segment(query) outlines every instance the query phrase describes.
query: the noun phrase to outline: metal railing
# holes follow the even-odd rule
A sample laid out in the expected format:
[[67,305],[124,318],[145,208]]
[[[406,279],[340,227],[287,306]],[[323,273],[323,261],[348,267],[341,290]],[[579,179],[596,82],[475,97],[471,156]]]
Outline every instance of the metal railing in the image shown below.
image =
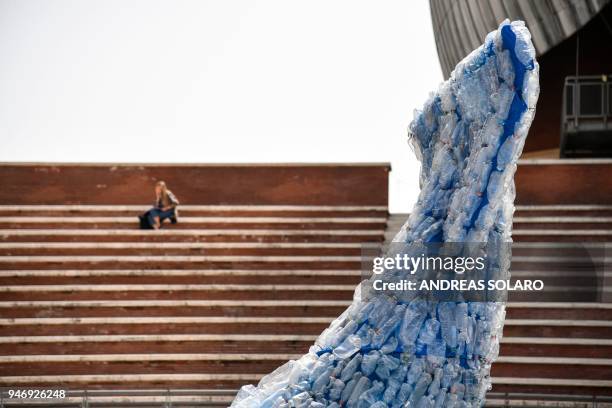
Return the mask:
[[563,94],[563,100],[562,123],[567,124],[573,123],[577,127],[582,120],[591,120],[595,119],[605,123],[609,122],[612,117],[612,81],[612,75],[602,75],[598,76],[566,76]]
[[[228,407],[238,390],[227,389],[165,389],[127,390],[68,390],[66,398],[46,401],[42,400],[22,400],[8,399],[7,391],[3,390],[0,395],[0,408],[25,407],[84,408],[107,407],[154,407],[167,408],[190,407]],[[486,407],[496,407],[500,408],[557,406],[591,408],[607,408],[612,407],[612,396],[548,394],[524,393],[503,393],[489,392],[487,396]]]
[[3,390],[0,394],[0,408],[26,407],[49,408],[85,408],[116,407],[153,407],[168,408],[191,407],[224,408],[229,406],[238,390],[226,389],[125,389],[123,390],[66,390],[66,398],[50,399],[41,399],[9,398],[8,390]]
[[580,149],[582,140],[587,145],[591,144],[591,147],[586,146],[587,151],[600,144],[587,141],[587,134],[589,138],[608,137],[612,131],[612,74],[610,75],[601,75],[569,76],[565,78],[563,94],[561,117],[561,141],[560,145],[562,158],[566,150],[571,152],[577,145]]

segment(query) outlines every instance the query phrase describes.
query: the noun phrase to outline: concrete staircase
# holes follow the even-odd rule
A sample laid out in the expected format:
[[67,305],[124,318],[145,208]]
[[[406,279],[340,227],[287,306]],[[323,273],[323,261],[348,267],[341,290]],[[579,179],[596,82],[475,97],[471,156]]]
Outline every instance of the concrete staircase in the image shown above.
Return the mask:
[[[303,354],[315,338],[349,303],[360,276],[360,253],[362,244],[381,245],[384,239],[388,210],[382,206],[184,206],[180,223],[157,231],[137,231],[134,216],[142,207],[80,205],[76,206],[0,206],[0,382],[3,386],[62,385],[71,388],[235,388],[256,380],[283,362]],[[500,358],[493,370],[495,392],[546,392],[612,395],[612,303],[528,303],[510,299]],[[581,237],[599,247],[611,232],[607,220],[612,214],[612,206],[519,207],[515,220],[518,247],[513,264],[514,276],[559,275],[559,286],[573,273],[547,252],[560,248],[571,257],[573,244],[531,244],[536,241],[568,232],[582,231]],[[398,222],[391,216],[390,228]]]
[[[378,189],[369,195],[356,188],[364,179],[352,180],[348,171],[344,188],[323,183],[315,170],[311,176],[300,178],[284,172],[286,194],[259,180],[249,194],[259,194],[258,198],[215,196],[223,204],[195,203],[198,194],[187,195],[178,225],[166,225],[162,231],[138,231],[135,215],[147,208],[132,202],[122,203],[116,193],[102,194],[92,187],[90,198],[81,201],[59,188],[48,187],[48,195],[17,189],[2,200],[13,205],[0,205],[0,387],[50,386],[77,389],[234,389],[253,382],[282,363],[305,353],[318,334],[350,304],[354,288],[360,279],[360,254],[363,245],[381,245],[397,232],[406,215],[388,217],[386,190],[378,203],[366,198],[380,196]],[[605,290],[588,302],[572,302],[563,295],[569,286],[583,285],[584,277],[573,262],[583,257],[585,248],[598,254],[605,286],[611,277],[606,264],[605,243],[612,241],[612,206],[605,202],[569,204],[555,195],[555,203],[538,201],[517,206],[514,222],[513,278],[548,277],[554,284],[550,296],[558,296],[558,302],[527,302],[515,293],[510,298],[500,357],[493,369],[493,393],[546,393],[612,396],[612,305]],[[11,168],[3,173],[36,183],[30,169]],[[214,396],[215,406],[225,406],[231,399],[231,392]],[[78,183],[78,168],[63,169],[70,183]],[[88,184],[99,186],[106,173],[94,173]],[[150,166],[144,178],[127,177],[151,185]],[[113,172],[140,173],[138,169],[107,170]],[[164,178],[179,174],[182,169],[172,169]],[[102,197],[109,198],[103,206],[95,203]],[[44,166],[43,174],[55,174],[51,168]],[[62,197],[72,197],[68,204],[59,203]],[[300,186],[312,193],[305,199]],[[380,176],[370,184],[380,185]]]

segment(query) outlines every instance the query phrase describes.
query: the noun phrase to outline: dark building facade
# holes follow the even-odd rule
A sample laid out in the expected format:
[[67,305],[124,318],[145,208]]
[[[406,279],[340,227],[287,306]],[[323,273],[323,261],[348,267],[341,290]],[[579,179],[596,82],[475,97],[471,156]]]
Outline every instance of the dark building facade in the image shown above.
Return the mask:
[[563,114],[564,90],[567,77],[592,77],[601,82],[605,93],[584,95],[582,99],[583,104],[589,104],[588,98],[601,97],[606,116],[612,117],[612,93],[608,92],[610,85],[607,81],[612,81],[612,1],[606,0],[430,0],[432,21],[438,53],[443,73],[447,78],[457,62],[482,43],[487,33],[495,29],[503,19],[524,20],[531,33],[540,66],[540,81],[541,91],[535,119],[526,142],[525,151],[529,152],[559,148],[562,137],[562,119],[566,119]]

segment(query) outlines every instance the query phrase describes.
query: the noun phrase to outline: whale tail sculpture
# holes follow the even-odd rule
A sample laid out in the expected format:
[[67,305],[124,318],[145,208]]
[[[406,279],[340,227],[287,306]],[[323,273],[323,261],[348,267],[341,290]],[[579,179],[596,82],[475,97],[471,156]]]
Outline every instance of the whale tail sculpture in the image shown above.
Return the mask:
[[[406,299],[388,292],[372,291],[367,280],[358,285],[352,305],[322,333],[306,355],[295,361],[290,361],[262,379],[257,386],[242,386],[231,407],[270,407],[477,407],[483,405],[486,392],[491,386],[490,367],[497,357],[505,313],[505,305],[502,301],[434,300],[415,297]],[[479,243],[482,250],[511,241],[514,188],[513,176],[534,114],[539,91],[538,68],[530,35],[523,22],[505,22],[487,36],[484,44],[459,63],[451,75],[429,99],[410,125],[411,142],[421,163],[421,191],[416,205],[408,220],[394,241],[412,245],[425,245],[431,243]],[[507,273],[509,269],[508,254],[500,255],[488,267]]]

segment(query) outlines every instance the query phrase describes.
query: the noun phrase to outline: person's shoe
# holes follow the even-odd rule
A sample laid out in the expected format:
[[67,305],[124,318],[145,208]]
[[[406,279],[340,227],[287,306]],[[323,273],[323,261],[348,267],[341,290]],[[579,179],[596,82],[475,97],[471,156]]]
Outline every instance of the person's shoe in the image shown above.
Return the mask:
[[176,216],[177,215],[174,215],[169,218],[171,222],[171,224],[177,224],[178,220]]

